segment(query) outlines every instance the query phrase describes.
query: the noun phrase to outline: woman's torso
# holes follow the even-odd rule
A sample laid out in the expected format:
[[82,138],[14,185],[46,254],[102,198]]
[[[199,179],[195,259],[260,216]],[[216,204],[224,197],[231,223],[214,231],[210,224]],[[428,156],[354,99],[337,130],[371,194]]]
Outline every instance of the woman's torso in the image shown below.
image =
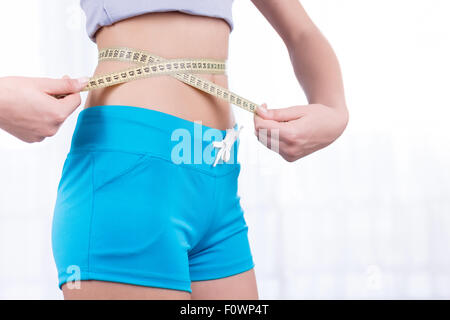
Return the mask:
[[[222,19],[203,16],[191,15],[179,12],[154,12],[119,21],[112,25],[102,27],[96,34],[96,41],[99,49],[110,47],[127,47],[145,50],[167,59],[180,58],[209,58],[223,60],[227,60],[230,26]],[[101,105],[126,105],[147,108],[171,114],[178,117],[192,121],[202,121],[203,125],[220,129],[231,128],[234,124],[234,119],[229,102],[213,97],[170,76],[159,76],[130,82],[106,88],[90,91],[84,108]],[[131,66],[128,62],[108,61],[102,61],[96,68],[94,75],[99,75],[121,70]],[[223,87],[228,88],[228,80],[226,75],[197,74],[198,76],[209,80]]]

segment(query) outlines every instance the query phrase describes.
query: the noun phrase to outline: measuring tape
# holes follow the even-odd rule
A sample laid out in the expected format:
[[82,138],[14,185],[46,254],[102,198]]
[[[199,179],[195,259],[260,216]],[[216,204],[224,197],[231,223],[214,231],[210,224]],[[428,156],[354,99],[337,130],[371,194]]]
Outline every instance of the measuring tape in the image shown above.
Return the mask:
[[166,59],[144,51],[122,47],[116,48],[107,48],[99,51],[98,62],[109,60],[124,61],[136,64],[137,66],[120,71],[94,77],[89,80],[88,85],[81,91],[87,91],[95,89],[107,87],[139,79],[163,75],[169,75],[187,84],[207,93],[224,100],[241,108],[250,112],[256,112],[258,105],[212,82],[194,75],[191,73],[225,74],[226,64],[224,61],[212,59],[183,58],[179,59]]

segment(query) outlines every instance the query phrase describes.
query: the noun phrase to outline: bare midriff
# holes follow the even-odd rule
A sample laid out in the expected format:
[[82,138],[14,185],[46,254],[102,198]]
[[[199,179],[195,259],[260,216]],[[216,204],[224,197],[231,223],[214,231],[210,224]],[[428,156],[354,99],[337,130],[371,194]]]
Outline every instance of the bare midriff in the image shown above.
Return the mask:
[[[228,47],[230,31],[230,27],[223,19],[185,14],[180,12],[158,12],[138,16],[117,22],[110,26],[102,27],[96,34],[96,43],[100,50],[109,47],[126,47],[144,50],[166,59],[183,58],[212,58],[226,61],[228,57]],[[160,76],[132,81],[114,86],[90,91],[86,101],[85,108],[103,105],[124,105],[151,109],[170,114],[191,121],[201,121],[203,125],[223,130],[234,126],[234,117],[229,103],[190,86],[170,76]],[[122,70],[133,65],[129,63],[117,61],[102,61],[96,67],[94,76]],[[228,79],[226,74],[197,74],[198,76],[211,81],[223,87],[228,89]]]

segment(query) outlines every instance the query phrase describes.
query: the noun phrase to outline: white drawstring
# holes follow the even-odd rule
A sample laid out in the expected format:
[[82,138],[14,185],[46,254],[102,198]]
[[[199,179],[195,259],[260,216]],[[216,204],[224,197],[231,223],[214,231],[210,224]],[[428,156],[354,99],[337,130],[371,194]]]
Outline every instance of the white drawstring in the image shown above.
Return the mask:
[[231,153],[231,149],[234,143],[238,138],[240,132],[243,127],[244,126],[240,126],[238,130],[233,129],[235,128],[228,129],[226,130],[226,134],[225,138],[221,141],[215,141],[213,142],[213,146],[214,148],[218,148],[219,150],[216,155],[215,161],[213,165],[214,168],[221,158],[224,162],[226,162],[230,159]]

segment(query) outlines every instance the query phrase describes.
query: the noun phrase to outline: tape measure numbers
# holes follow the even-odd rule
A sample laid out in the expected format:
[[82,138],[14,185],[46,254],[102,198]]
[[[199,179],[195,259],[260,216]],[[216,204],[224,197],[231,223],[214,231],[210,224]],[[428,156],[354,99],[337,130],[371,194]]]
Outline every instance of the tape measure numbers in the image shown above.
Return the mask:
[[207,93],[224,100],[241,108],[250,112],[255,112],[258,105],[210,81],[194,75],[193,73],[225,74],[226,68],[226,63],[220,60],[210,59],[183,58],[179,59],[166,59],[144,51],[121,47],[116,48],[107,48],[99,51],[98,62],[108,60],[125,61],[138,65],[121,71],[120,71],[94,77],[90,79],[88,85],[81,91],[87,91],[95,89],[107,87],[122,83],[144,78],[165,75],[169,75],[187,84]]

